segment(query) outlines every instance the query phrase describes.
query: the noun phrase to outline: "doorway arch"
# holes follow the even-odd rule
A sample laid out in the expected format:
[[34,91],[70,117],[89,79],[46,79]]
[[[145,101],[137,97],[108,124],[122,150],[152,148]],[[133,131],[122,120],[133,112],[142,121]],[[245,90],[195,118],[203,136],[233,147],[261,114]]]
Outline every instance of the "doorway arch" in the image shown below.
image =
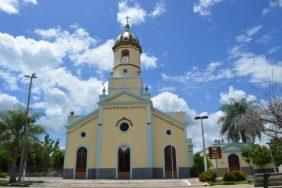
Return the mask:
[[231,172],[235,170],[240,170],[240,168],[239,157],[235,154],[231,154],[228,156],[228,160],[229,170]]
[[86,178],[87,162],[87,149],[85,147],[81,147],[77,150],[76,159],[76,169],[75,178],[78,179],[84,179]]
[[165,147],[164,151],[165,167],[165,178],[177,178],[177,172],[176,155],[176,151],[174,146],[170,145],[169,145]]
[[131,175],[131,166],[130,162],[131,152],[129,147],[127,146],[120,146],[118,150],[118,179],[130,179]]

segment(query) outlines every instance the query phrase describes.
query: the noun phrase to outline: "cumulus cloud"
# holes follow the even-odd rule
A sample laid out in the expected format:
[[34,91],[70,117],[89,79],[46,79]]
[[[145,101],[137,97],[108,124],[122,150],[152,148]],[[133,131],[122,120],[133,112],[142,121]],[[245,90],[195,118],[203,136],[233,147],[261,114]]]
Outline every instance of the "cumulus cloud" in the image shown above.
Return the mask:
[[221,3],[222,2],[224,1],[222,0],[198,0],[198,1],[194,3],[193,9],[194,13],[196,13],[202,16],[207,16],[211,15],[211,8],[217,4]]
[[230,59],[233,61],[234,65],[233,69],[234,71],[234,75],[238,77],[249,77],[249,81],[256,84],[263,85],[270,81],[276,82],[278,83],[282,83],[282,62],[280,61],[275,61],[268,59],[267,59],[265,55],[257,55],[253,53],[243,49],[241,46],[235,46],[229,51],[230,55]]
[[[69,69],[62,67],[66,59],[74,61],[74,57],[92,50],[97,51],[101,48],[97,41],[93,38],[83,29],[77,27],[71,32],[55,28],[44,30],[35,30],[41,39],[37,40],[31,38],[27,38],[23,36],[14,36],[4,33],[0,33],[0,77],[6,81],[7,85],[12,85],[14,82],[19,83],[26,84],[27,80],[24,80],[24,74],[36,73],[38,77],[34,82],[33,92],[33,96],[38,97],[42,97],[42,101],[37,101],[33,104],[33,108],[44,110],[46,116],[40,121],[49,129],[59,131],[63,131],[62,126],[66,124],[66,117],[70,110],[73,110],[77,113],[89,113],[97,107],[98,95],[101,92],[104,81],[94,77],[83,79],[75,75]],[[8,73],[14,77],[14,81],[7,78]],[[11,101],[13,98],[7,98]],[[96,69],[102,68],[97,66]],[[79,65],[79,62],[74,63]],[[68,67],[72,66],[70,63]]]
[[147,53],[142,53],[140,59],[141,57],[141,65],[146,69],[148,69],[157,68],[157,64],[158,58],[152,55],[148,55]]
[[1,93],[0,94],[0,111],[2,111],[11,110],[18,102],[19,104],[19,100],[15,97],[7,94]]
[[21,4],[30,4],[35,5],[37,4],[37,0],[1,0],[0,3],[0,10],[9,14],[17,14],[19,13],[19,9]]
[[137,2],[133,2],[133,4],[131,4],[126,0],[119,2],[118,5],[117,21],[122,25],[126,25],[126,17],[129,16],[130,18],[129,22],[130,22],[131,25],[137,25],[141,23],[145,22],[145,21],[147,14],[146,10],[141,7]]
[[130,19],[129,18],[129,23],[132,25],[138,25],[145,22],[148,17],[154,18],[162,15],[166,12],[166,5],[164,1],[162,0],[161,0],[156,4],[151,13],[149,13],[143,8],[141,6],[138,2],[134,1],[124,0],[118,3],[117,21],[123,26],[126,25],[127,21],[126,19],[127,15]]
[[242,90],[238,90],[233,87],[234,86],[229,86],[228,92],[221,92],[220,95],[220,103],[223,104],[228,104],[232,102],[232,100],[238,101],[239,100],[244,98],[248,101],[255,101],[256,99],[257,98],[253,95],[248,95]]
[[113,61],[114,60],[113,55],[112,48],[114,44],[114,40],[112,39],[110,39],[108,40],[96,48],[92,49],[85,50],[83,53],[74,55],[70,58],[73,60],[78,64],[87,64],[96,66],[99,70],[105,71],[109,71],[112,69]]
[[155,17],[163,15],[166,11],[166,5],[164,1],[162,0],[158,2],[151,13],[150,12],[150,16]]

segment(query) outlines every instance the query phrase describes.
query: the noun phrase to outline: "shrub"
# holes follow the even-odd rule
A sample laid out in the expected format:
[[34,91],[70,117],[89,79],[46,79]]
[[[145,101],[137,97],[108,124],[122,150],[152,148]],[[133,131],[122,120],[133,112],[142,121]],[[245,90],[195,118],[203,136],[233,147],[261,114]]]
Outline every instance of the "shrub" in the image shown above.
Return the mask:
[[234,178],[234,181],[242,181],[246,180],[246,174],[245,173],[238,170],[234,170],[236,171],[232,171],[232,173],[231,173]]
[[223,176],[223,180],[226,181],[242,181],[246,179],[246,175],[245,173],[238,170],[234,170],[236,171],[232,171],[231,173],[225,173]]
[[211,171],[206,171],[208,172],[202,172],[199,176],[199,180],[202,182],[215,182],[216,177],[216,173]]

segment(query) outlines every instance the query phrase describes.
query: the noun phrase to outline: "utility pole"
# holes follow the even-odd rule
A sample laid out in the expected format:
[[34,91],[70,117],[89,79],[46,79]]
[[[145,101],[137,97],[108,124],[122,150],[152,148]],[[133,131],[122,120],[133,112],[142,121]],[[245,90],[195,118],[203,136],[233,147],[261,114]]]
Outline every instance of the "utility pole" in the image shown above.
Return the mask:
[[206,150],[205,143],[204,132],[203,123],[203,119],[208,119],[208,116],[198,116],[194,118],[196,119],[194,120],[201,120],[202,137],[203,147],[203,151],[204,163],[205,171],[209,170],[208,169],[207,161]]
[[26,130],[29,123],[30,123],[28,119],[29,111],[30,102],[31,92],[32,85],[33,79],[37,78],[36,74],[34,73],[30,75],[25,75],[25,77],[30,79],[28,95],[27,102],[26,115],[27,121],[24,126],[24,136],[22,148],[21,154],[21,158],[19,172],[19,179],[20,181],[22,176],[24,182],[26,173],[27,159],[27,150],[26,135]]

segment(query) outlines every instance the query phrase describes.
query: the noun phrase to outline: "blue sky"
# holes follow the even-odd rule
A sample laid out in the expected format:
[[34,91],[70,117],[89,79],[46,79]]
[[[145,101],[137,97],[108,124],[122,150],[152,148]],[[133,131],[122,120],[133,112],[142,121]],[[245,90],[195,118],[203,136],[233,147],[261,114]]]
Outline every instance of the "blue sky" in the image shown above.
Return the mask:
[[144,52],[141,56],[143,81],[151,87],[150,91],[153,97],[154,106],[165,111],[186,111],[188,123],[188,136],[193,138],[196,150],[201,146],[199,123],[192,120],[196,114],[207,113],[210,117],[206,123],[206,134],[208,145],[219,137],[219,126],[216,121],[223,115],[219,109],[221,105],[229,102],[231,98],[240,98],[245,97],[259,104],[263,98],[255,88],[264,87],[268,80],[273,80],[279,84],[282,84],[282,21],[282,0],[276,0],[173,0],[127,0],[119,1],[109,0],[105,1],[91,0],[62,0],[58,1],[52,0],[0,0],[0,110],[10,109],[18,100],[26,105],[27,81],[23,75],[36,72],[38,76],[34,83],[32,102],[32,109],[45,112],[47,116],[40,120],[53,138],[60,138],[63,147],[65,141],[64,130],[68,114],[72,109],[77,114],[88,114],[97,107],[98,96],[106,82],[112,67],[113,60],[111,48],[115,39],[123,30],[126,15],[131,16],[129,20],[132,30],[139,38]]

